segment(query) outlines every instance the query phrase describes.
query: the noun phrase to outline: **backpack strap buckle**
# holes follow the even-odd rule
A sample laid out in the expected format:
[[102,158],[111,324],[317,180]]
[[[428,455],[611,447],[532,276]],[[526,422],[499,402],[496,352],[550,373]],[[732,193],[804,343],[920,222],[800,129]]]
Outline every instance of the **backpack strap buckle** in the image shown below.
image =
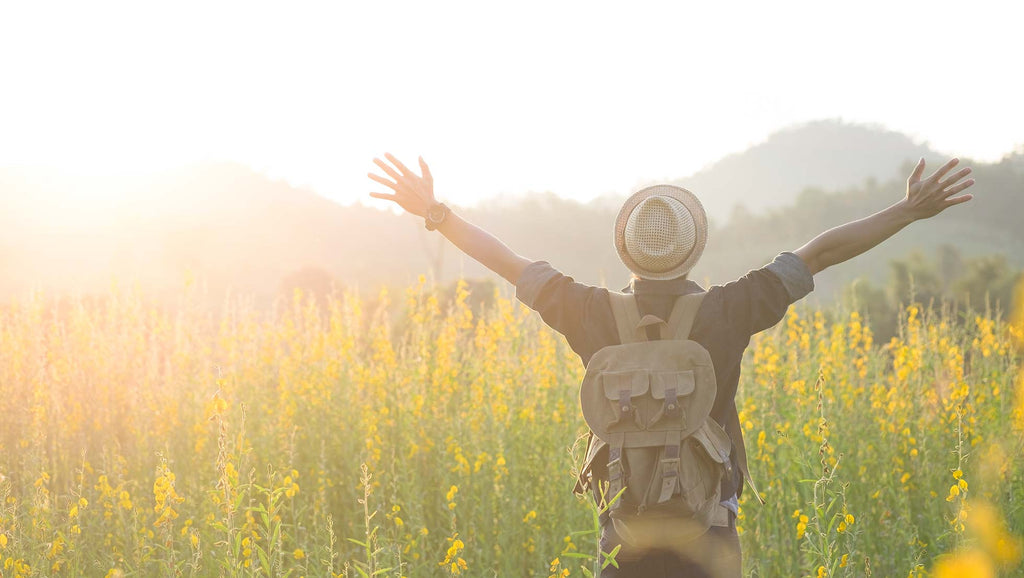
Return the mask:
[[619,419],[630,413],[633,407],[631,400],[632,389],[619,389],[619,407],[621,415]]
[[733,471],[732,464],[730,459],[729,452],[719,449],[719,453],[726,473],[730,480],[732,479],[733,475]]
[[625,465],[622,460],[622,443],[620,442],[609,449],[609,461],[607,465],[608,470],[609,496],[605,496],[607,500],[611,500],[621,492],[625,484],[625,480],[628,475]]
[[662,479],[661,490],[659,496],[658,503],[663,503],[668,501],[675,492],[679,484],[680,442],[680,433],[677,431],[671,431],[666,433],[666,442],[663,452],[663,456],[660,462],[662,474]]
[[672,419],[682,417],[683,412],[679,402],[676,387],[665,389],[664,410],[664,416]]

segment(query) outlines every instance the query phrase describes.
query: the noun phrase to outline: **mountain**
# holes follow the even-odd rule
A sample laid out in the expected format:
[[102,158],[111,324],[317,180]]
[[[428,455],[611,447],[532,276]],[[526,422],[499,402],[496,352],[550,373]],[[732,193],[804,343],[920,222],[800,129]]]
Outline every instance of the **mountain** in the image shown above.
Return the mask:
[[417,232],[408,219],[361,206],[343,207],[308,190],[270,179],[243,166],[231,164],[203,164],[147,177],[116,178],[64,177],[43,171],[0,170],[0,297],[8,298],[30,292],[87,294],[105,291],[112,283],[138,285],[157,295],[176,296],[189,278],[201,279],[212,300],[220,300],[228,290],[252,295],[264,303],[276,296],[288,275],[305,268],[322,268],[338,279],[393,283],[411,277],[410,264],[391,257],[394,246],[415,246]]
[[[190,279],[200,280],[204,302],[218,306],[228,291],[250,295],[263,307],[295,286],[359,288],[373,293],[381,285],[406,286],[422,273],[446,282],[458,277],[497,279],[438,235],[425,231],[419,219],[359,205],[341,206],[306,189],[264,176],[240,165],[209,163],[143,177],[99,178],[66,177],[49,171],[0,169],[0,302],[37,290],[52,294],[105,294],[113,283],[138,286],[157,299],[176,300]],[[763,264],[781,251],[794,249],[825,229],[875,212],[902,197],[910,161],[932,152],[901,135],[875,128],[824,121],[780,131],[761,144],[725,158],[679,183],[697,191],[710,209],[729,213],[714,220],[705,255],[692,274],[697,281],[725,282]],[[866,255],[816,277],[818,295],[827,299],[854,277],[866,276],[884,281],[889,259],[902,257],[914,249],[954,245],[966,256],[1001,253],[1016,267],[1024,266],[1024,231],[1018,226],[1024,189],[1024,152],[1021,148],[995,164],[975,164],[976,201],[911,228]],[[570,201],[549,193],[487,202],[459,212],[529,258],[546,260],[583,282],[621,288],[630,276],[612,248],[611,227],[622,200]],[[742,192],[758,184],[756,199]]]
[[925,145],[916,143],[905,135],[874,126],[844,123],[832,120],[820,120],[783,129],[769,136],[766,140],[743,151],[729,155],[692,175],[673,182],[698,194],[710,216],[720,222],[726,220],[738,205],[754,213],[791,204],[803,188],[814,187],[829,190],[839,190],[858,185],[869,179],[884,181],[899,176],[906,165],[924,157],[929,161],[938,161],[942,157]]

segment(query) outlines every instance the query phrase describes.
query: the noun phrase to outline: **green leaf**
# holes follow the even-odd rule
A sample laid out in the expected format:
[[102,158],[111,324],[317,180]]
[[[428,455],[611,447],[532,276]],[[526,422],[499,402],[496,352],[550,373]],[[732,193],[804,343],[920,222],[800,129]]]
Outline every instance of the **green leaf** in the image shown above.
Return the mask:
[[347,538],[347,540],[359,546],[364,548],[368,548],[368,544],[364,542],[351,538]]
[[836,503],[840,496],[836,495],[829,504],[826,509],[826,511],[832,511]]
[[575,537],[593,535],[591,534],[596,534],[600,531],[597,529],[593,529],[589,530],[584,530],[571,532],[569,536]]
[[610,564],[616,568],[619,568],[618,564],[615,558],[621,548],[621,544],[619,544],[609,553],[602,552],[602,556],[606,559],[601,566],[602,570]]
[[599,508],[599,513],[603,513],[612,508],[612,507],[620,498],[622,494],[626,491],[627,487],[624,487],[612,497],[603,508]]
[[577,552],[566,552],[559,555],[562,557],[588,559],[592,556]]
[[257,544],[256,548],[262,567],[269,576],[271,574],[269,560],[267,555],[263,548],[258,545]]

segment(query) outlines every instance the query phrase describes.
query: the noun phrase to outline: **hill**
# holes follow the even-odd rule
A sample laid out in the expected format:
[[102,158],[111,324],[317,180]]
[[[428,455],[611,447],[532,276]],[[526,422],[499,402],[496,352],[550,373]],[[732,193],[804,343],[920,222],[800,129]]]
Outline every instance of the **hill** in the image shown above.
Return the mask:
[[[146,177],[68,178],[48,172],[0,169],[0,299],[7,300],[37,289],[52,294],[104,293],[113,281],[140,285],[150,294],[176,298],[189,278],[202,280],[208,302],[218,304],[228,290],[253,295],[259,304],[266,304],[295,285],[359,287],[374,292],[379,285],[407,285],[423,272],[445,282],[458,276],[496,278],[435,234],[427,234],[417,219],[359,205],[341,206],[310,191],[268,178],[245,167],[228,164],[204,164]],[[909,164],[903,160],[926,151],[905,137],[877,129],[822,122],[782,131],[755,148],[728,157],[681,183],[698,191],[708,204],[741,200],[742,178],[728,179],[728,171],[757,183],[762,175],[776,193],[760,195],[753,208],[733,208],[728,218],[715,220],[705,256],[692,275],[700,281],[724,282],[766,262],[782,250],[792,250],[826,228],[878,211],[902,196]],[[976,201],[927,223],[917,224],[871,253],[818,277],[818,297],[831,298],[838,287],[861,275],[884,281],[888,261],[918,249],[953,244],[966,255],[1003,254],[1017,267],[1024,266],[1024,231],[1018,226],[1024,182],[1024,150],[1018,150],[996,164],[975,164]],[[604,199],[584,204],[549,194],[536,194],[512,201],[494,200],[459,212],[500,237],[525,257],[547,260],[583,282],[621,287],[629,277],[612,248],[611,225],[620,203]],[[713,191],[733,191],[706,196],[702,182]],[[891,159],[875,153],[890,150]]]
[[858,185],[869,179],[884,181],[897,177],[905,164],[923,157],[930,161],[937,161],[942,157],[925,145],[916,143],[905,135],[873,126],[843,123],[831,120],[822,120],[785,128],[771,135],[763,142],[745,150],[725,157],[694,174],[673,182],[697,193],[701,198],[707,212],[718,222],[726,220],[738,205],[756,213],[792,204],[802,189],[813,187],[829,190],[839,190]]

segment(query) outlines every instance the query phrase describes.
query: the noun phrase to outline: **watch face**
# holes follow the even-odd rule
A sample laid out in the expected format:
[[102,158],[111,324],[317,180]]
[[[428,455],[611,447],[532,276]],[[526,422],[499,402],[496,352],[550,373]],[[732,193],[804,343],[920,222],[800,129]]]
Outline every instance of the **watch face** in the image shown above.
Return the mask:
[[439,205],[435,205],[428,209],[427,217],[432,221],[436,222],[440,222],[445,217],[446,211],[444,206]]

